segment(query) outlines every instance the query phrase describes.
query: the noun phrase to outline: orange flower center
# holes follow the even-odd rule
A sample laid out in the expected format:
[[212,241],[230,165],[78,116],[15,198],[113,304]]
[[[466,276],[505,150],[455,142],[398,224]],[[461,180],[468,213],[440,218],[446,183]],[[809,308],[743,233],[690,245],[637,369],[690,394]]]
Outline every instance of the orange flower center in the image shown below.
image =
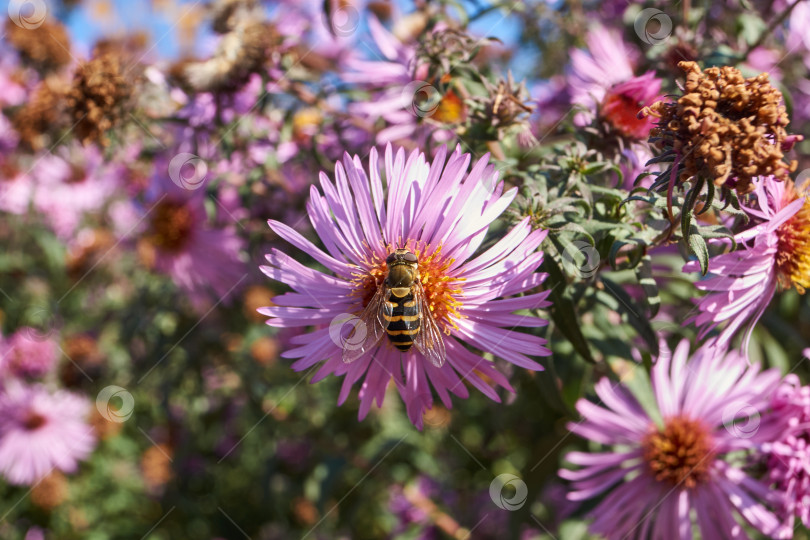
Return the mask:
[[161,203],[154,209],[151,222],[152,230],[151,241],[157,247],[166,251],[175,252],[182,250],[190,239],[194,224],[194,218],[190,209],[182,203],[167,201]]
[[[779,240],[776,261],[780,285],[786,288],[793,286],[802,294],[810,287],[810,198],[808,198],[800,210],[777,230]],[[787,180],[785,186],[784,203],[788,204],[803,196],[810,194],[810,180],[806,181],[798,191],[792,181]]]
[[451,89],[442,97],[432,117],[432,119],[442,123],[451,124],[462,122],[466,117],[466,106],[460,97]]
[[707,480],[714,456],[713,439],[708,429],[702,422],[681,416],[666,418],[663,430],[655,425],[642,441],[643,457],[656,480],[660,482],[668,482],[675,486],[682,485],[690,489]]
[[[442,257],[440,246],[434,250],[429,244],[424,246],[411,249],[418,260],[418,269],[421,283],[425,293],[425,301],[437,323],[444,327],[445,333],[449,335],[451,328],[458,329],[455,320],[465,317],[457,311],[464,305],[457,297],[463,293],[459,285],[464,279],[449,276],[447,272],[454,259]],[[371,269],[356,273],[353,281],[355,285],[354,294],[362,297],[364,306],[368,304],[376,291],[383,283],[388,273],[388,268],[384,260],[375,254],[370,260],[365,261],[365,266]],[[393,253],[393,248],[388,250]]]

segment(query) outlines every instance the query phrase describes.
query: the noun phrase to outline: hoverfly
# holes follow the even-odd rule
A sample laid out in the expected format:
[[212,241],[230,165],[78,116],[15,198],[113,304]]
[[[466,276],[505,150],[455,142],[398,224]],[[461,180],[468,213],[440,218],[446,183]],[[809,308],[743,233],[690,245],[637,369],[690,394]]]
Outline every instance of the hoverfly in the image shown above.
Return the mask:
[[[441,332],[426,301],[425,293],[420,279],[417,257],[407,248],[397,248],[385,261],[388,268],[387,275],[362,313],[359,318],[365,326],[366,332],[363,342],[354,347],[344,347],[342,359],[345,363],[353,362],[375,346],[385,333],[395,347],[403,352],[407,352],[413,346],[437,367],[442,367],[446,358],[446,350]],[[356,326],[351,335],[357,330]]]

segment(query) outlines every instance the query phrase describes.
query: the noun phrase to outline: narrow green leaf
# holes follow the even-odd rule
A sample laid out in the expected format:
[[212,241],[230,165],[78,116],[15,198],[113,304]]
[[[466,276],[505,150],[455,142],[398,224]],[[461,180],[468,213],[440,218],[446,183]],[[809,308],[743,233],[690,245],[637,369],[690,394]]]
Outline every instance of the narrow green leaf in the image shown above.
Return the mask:
[[[627,322],[638,332],[641,338],[645,341],[653,356],[658,356],[659,352],[657,336],[650,323],[649,318],[645,315],[632,297],[619,285],[607,278],[601,275],[601,280],[605,287],[605,291],[597,291],[597,298],[608,307],[626,315]],[[612,299],[612,302],[607,301],[608,298]]]
[[648,254],[641,258],[640,264],[635,269],[636,277],[644,292],[648,309],[648,314],[650,318],[655,317],[661,305],[661,301],[658,290],[657,284],[653,276],[651,264],[651,258]]
[[563,295],[567,282],[561,270],[552,257],[546,257],[541,268],[550,275],[547,283],[552,287],[549,297],[552,303],[550,314],[554,323],[573,346],[575,351],[587,361],[591,363],[595,363],[586,340],[581,331],[581,324],[575,310],[574,304],[570,298]]
[[688,236],[688,241],[690,252],[696,256],[699,262],[701,269],[701,273],[705,276],[708,270],[708,266],[709,254],[706,242],[702,236],[693,229]]

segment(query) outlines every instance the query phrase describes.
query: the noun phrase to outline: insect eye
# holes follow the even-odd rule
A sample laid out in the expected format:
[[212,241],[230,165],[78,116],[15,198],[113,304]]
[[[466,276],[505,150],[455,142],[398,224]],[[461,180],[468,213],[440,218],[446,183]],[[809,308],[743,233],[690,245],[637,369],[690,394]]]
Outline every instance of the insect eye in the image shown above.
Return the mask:
[[391,264],[396,259],[396,255],[395,253],[391,253],[386,259],[386,264]]
[[404,255],[404,260],[410,263],[416,263],[417,261],[417,257],[413,254],[414,253],[408,252]]

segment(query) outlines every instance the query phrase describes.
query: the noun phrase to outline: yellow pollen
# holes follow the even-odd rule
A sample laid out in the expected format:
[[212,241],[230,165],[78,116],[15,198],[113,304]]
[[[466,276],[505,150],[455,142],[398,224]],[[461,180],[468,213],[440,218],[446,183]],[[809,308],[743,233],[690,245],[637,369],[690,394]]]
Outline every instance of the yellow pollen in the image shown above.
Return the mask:
[[[807,198],[802,208],[776,231],[779,239],[776,260],[776,265],[780,285],[785,288],[795,287],[800,294],[804,294],[805,290],[810,288],[810,198]],[[806,181],[799,189],[788,179],[785,184],[784,204],[788,204],[801,197],[810,197],[810,180]]]

